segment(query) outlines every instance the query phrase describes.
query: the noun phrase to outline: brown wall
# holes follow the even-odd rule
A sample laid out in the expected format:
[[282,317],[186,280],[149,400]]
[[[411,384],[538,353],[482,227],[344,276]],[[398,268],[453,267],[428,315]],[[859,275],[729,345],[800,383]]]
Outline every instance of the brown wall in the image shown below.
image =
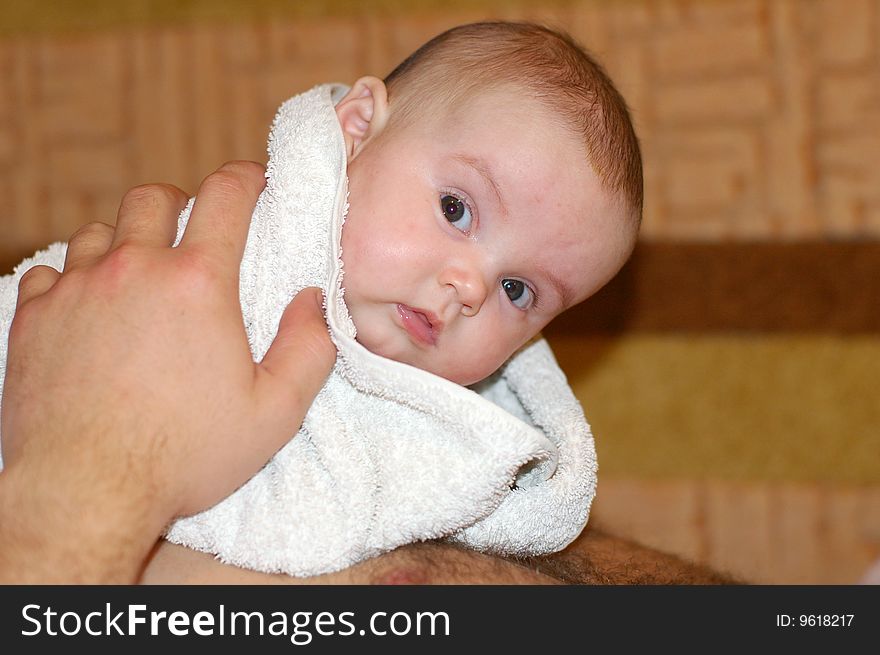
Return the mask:
[[116,30],[10,36],[0,41],[0,185],[3,259],[65,236],[83,221],[113,218],[118,198],[127,187],[149,180],[172,181],[190,190],[218,163],[231,158],[264,159],[264,140],[275,108],[285,97],[324,80],[350,81],[366,71],[382,75],[425,38],[455,23],[486,17],[532,18],[563,26],[601,57],[630,103],[644,147],[647,195],[643,237],[700,240],[878,236],[880,232],[880,168],[872,163],[880,147],[880,2],[874,0],[783,1],[775,0],[597,2],[584,0],[546,4],[464,3],[460,10],[281,18],[260,23],[121,27]]

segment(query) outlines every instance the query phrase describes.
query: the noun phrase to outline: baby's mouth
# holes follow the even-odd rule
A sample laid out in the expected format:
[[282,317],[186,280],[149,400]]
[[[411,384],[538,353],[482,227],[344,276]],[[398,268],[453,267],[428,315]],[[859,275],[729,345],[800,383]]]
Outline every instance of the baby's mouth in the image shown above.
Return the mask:
[[410,307],[399,303],[397,307],[398,314],[402,320],[403,326],[413,339],[420,343],[432,346],[436,344],[436,337],[440,330],[440,324],[438,320],[432,313],[425,310]]

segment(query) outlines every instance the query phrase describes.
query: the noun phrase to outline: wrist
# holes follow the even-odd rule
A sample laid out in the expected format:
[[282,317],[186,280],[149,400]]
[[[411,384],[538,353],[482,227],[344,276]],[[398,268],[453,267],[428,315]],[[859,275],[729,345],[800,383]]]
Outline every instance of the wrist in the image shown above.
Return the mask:
[[34,471],[21,464],[0,472],[0,582],[9,584],[78,583],[96,584],[131,583],[137,579],[144,561],[164,527],[164,518],[151,507],[147,495],[123,488],[110,489],[107,481],[76,479],[75,475],[51,476],[59,471],[48,466]]

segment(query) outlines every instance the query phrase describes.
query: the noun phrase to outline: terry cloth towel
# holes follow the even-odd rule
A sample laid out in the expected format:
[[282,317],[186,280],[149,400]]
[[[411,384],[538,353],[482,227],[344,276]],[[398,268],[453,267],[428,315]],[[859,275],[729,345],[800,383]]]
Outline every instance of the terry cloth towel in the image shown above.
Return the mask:
[[[573,540],[585,526],[595,489],[596,465],[592,436],[580,406],[545,341],[539,337],[517,352],[493,377],[469,389],[419,369],[375,355],[355,341],[355,328],[344,305],[340,241],[347,204],[346,161],[343,138],[333,107],[347,88],[324,84],[285,102],[277,113],[269,139],[268,183],[255,208],[240,273],[240,301],[254,359],[259,362],[271,343],[284,308],[301,288],[317,285],[325,290],[327,323],[338,352],[335,368],[309,411],[300,430],[262,470],[227,498],[205,512],[176,521],[167,529],[167,540],[216,555],[223,561],[251,569],[305,576],[338,570],[407,543],[445,537],[489,553],[530,555],[558,551]],[[0,284],[4,336],[14,310],[16,278],[36,262],[62,268],[66,245],[56,244],[25,261]],[[179,241],[193,202],[181,215]]]

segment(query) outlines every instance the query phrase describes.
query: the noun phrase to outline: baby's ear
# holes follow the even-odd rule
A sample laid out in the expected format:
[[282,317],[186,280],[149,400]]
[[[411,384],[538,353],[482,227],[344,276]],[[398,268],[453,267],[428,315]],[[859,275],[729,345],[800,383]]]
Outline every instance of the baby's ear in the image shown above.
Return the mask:
[[385,126],[388,116],[387,90],[383,81],[376,77],[366,76],[357,80],[348,92],[336,106],[336,113],[344,135],[347,158],[349,162],[356,156],[364,144],[371,138],[377,135]]

